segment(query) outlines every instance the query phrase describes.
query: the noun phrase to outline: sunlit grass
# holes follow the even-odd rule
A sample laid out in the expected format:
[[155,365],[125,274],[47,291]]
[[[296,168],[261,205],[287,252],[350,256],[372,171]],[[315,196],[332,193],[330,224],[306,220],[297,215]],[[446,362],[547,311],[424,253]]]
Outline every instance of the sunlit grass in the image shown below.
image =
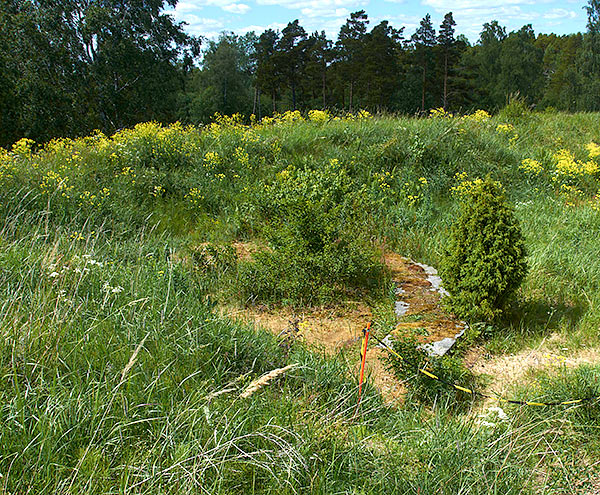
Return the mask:
[[[11,493],[550,493],[586,485],[598,473],[590,459],[597,443],[598,401],[572,408],[528,410],[507,406],[508,419],[486,427],[470,412],[458,415],[443,403],[427,409],[410,402],[396,409],[385,406],[375,390],[368,385],[360,414],[355,418],[356,384],[348,369],[348,356],[322,357],[297,343],[287,350],[273,335],[232,322],[213,312],[213,293],[230,283],[228,295],[236,293],[236,276],[205,274],[194,265],[192,250],[206,241],[221,246],[236,240],[265,240],[265,187],[277,186],[285,170],[319,171],[336,159],[360,204],[351,226],[372,242],[436,266],[457,204],[451,192],[460,173],[471,179],[490,174],[506,186],[527,241],[530,270],[512,315],[485,345],[491,353],[514,352],[557,336],[555,345],[571,349],[597,347],[600,295],[600,214],[593,204],[597,173],[568,179],[584,196],[568,197],[552,179],[555,153],[567,148],[579,162],[589,160],[587,144],[600,141],[600,121],[596,114],[530,114],[514,122],[510,136],[496,130],[502,118],[377,118],[299,121],[292,117],[252,128],[227,119],[208,129],[143,125],[110,138],[102,135],[38,147],[26,141],[0,158],[0,491]],[[592,368],[557,377],[540,375],[541,385],[515,392],[564,397],[590,392],[599,372]],[[244,400],[239,395],[254,378],[290,364],[299,365]],[[524,159],[538,160],[545,172],[532,173],[521,166]],[[392,318],[381,300],[375,300],[376,311],[387,324]],[[578,468],[580,446],[587,462]]]

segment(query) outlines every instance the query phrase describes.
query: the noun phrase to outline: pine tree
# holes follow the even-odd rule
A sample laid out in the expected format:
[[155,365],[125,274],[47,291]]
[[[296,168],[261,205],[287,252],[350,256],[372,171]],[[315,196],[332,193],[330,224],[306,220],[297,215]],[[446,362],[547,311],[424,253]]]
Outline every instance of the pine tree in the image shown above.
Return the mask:
[[579,70],[579,76],[581,83],[581,93],[578,106],[580,110],[595,111],[600,110],[600,0],[589,0],[588,5],[585,7],[588,15],[587,32],[584,37],[583,47],[578,57],[577,66]]
[[419,27],[413,35],[411,39],[414,44],[416,53],[422,72],[422,83],[421,87],[422,91],[421,98],[421,112],[425,110],[428,69],[432,55],[432,49],[436,44],[436,34],[431,22],[430,14],[427,14],[421,21]]
[[448,104],[448,80],[449,62],[451,50],[455,47],[456,40],[454,36],[456,23],[453,18],[452,12],[448,12],[445,16],[440,28],[438,36],[438,44],[443,48],[444,62],[443,91],[443,107],[446,111]]
[[336,45],[336,51],[337,65],[341,73],[342,79],[348,81],[349,87],[349,111],[353,112],[354,94],[354,89],[357,82],[362,71],[366,57],[364,45],[367,30],[368,18],[364,10],[353,12],[350,17],[340,29]]
[[518,95],[529,103],[533,103],[538,96],[542,93],[543,85],[542,69],[543,65],[543,51],[535,45],[535,35],[530,24],[516,31],[511,32],[502,43],[499,57],[500,67],[497,79],[497,93],[502,95],[506,101],[512,95]]
[[493,20],[489,23],[484,23],[478,43],[472,54],[472,61],[476,75],[475,86],[481,95],[480,100],[480,104],[485,107],[497,107],[503,104],[506,96],[499,90],[500,58],[503,41],[507,38],[506,29],[499,25],[498,21]]
[[365,49],[369,55],[363,69],[366,82],[366,102],[368,106],[377,108],[390,107],[390,98],[398,86],[399,60],[403,28],[398,30],[390,26],[388,21],[383,21],[372,29],[365,39]]
[[297,93],[300,80],[304,70],[307,33],[297,19],[288,24],[281,32],[281,37],[276,46],[275,62],[278,69],[283,76],[287,80],[292,96],[292,107],[295,111],[297,107]]
[[272,29],[268,29],[260,35],[255,45],[254,54],[256,61],[256,85],[258,92],[257,100],[260,101],[260,93],[263,89],[269,92],[271,97],[273,114],[276,112],[277,91],[280,83],[280,75],[277,70],[275,57],[277,44],[279,39],[279,34]]
[[332,41],[328,40],[324,31],[320,33],[316,31],[310,35],[306,42],[306,62],[305,73],[308,84],[312,92],[313,101],[317,99],[317,94],[320,94],[321,104],[322,108],[326,108],[327,104],[327,71],[332,55],[331,49]]

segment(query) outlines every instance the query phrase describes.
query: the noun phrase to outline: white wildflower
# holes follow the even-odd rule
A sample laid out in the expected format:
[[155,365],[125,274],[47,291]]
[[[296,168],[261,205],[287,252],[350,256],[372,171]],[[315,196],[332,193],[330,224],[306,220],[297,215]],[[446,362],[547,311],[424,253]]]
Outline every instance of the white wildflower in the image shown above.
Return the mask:
[[497,416],[499,420],[507,420],[509,419],[507,415],[501,407],[489,407],[488,409],[488,413],[497,413]]

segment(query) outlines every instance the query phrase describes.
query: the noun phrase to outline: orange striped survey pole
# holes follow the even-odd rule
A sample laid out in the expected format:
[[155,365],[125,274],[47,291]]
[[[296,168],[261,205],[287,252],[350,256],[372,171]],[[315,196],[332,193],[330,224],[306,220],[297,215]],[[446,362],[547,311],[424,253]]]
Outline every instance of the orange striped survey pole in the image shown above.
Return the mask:
[[357,413],[360,404],[361,398],[362,387],[364,380],[364,375],[366,360],[367,349],[371,324],[371,322],[368,322],[365,329],[363,329],[363,338],[361,346],[361,363],[359,379],[358,399],[357,404],[356,411]]

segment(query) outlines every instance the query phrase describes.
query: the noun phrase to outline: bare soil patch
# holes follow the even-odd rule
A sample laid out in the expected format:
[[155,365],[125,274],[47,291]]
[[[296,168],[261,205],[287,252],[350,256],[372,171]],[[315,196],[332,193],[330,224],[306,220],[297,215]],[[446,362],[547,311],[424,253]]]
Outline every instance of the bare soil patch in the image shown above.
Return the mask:
[[[227,306],[221,307],[221,312],[229,317],[258,325],[278,335],[290,335],[303,340],[313,347],[329,354],[334,354],[344,350],[352,351],[345,356],[356,356],[350,360],[350,374],[358,371],[360,358],[359,351],[363,328],[373,317],[371,309],[360,301],[344,301],[334,307],[314,308],[299,310],[284,308],[272,309],[262,306],[238,307]],[[444,311],[440,304],[440,294],[432,285],[423,269],[410,260],[395,253],[387,253],[383,258],[392,275],[392,279],[397,288],[397,300],[408,304],[408,310],[404,316],[398,318],[398,324],[394,332],[418,331],[418,339],[423,342],[430,342],[447,337],[453,337],[462,327],[462,323]],[[402,400],[405,390],[403,386],[387,368],[384,361],[387,351],[375,347],[375,341],[367,353],[366,369],[369,375],[388,403],[396,403]],[[233,247],[241,259],[251,259],[253,253],[257,251],[257,246],[235,243]]]
[[[515,354],[499,356],[487,359],[482,349],[476,348],[469,351],[465,359],[467,366],[477,375],[488,375],[491,380],[485,392],[498,394],[506,397],[514,385],[527,379],[532,372],[542,369],[547,371],[558,370],[562,367],[572,368],[585,364],[592,364],[600,361],[600,349],[596,348],[581,349],[574,353],[566,348],[557,351],[555,343],[559,338],[556,334],[546,339],[536,349],[527,349]],[[487,407],[495,400],[487,398],[481,407]]]

